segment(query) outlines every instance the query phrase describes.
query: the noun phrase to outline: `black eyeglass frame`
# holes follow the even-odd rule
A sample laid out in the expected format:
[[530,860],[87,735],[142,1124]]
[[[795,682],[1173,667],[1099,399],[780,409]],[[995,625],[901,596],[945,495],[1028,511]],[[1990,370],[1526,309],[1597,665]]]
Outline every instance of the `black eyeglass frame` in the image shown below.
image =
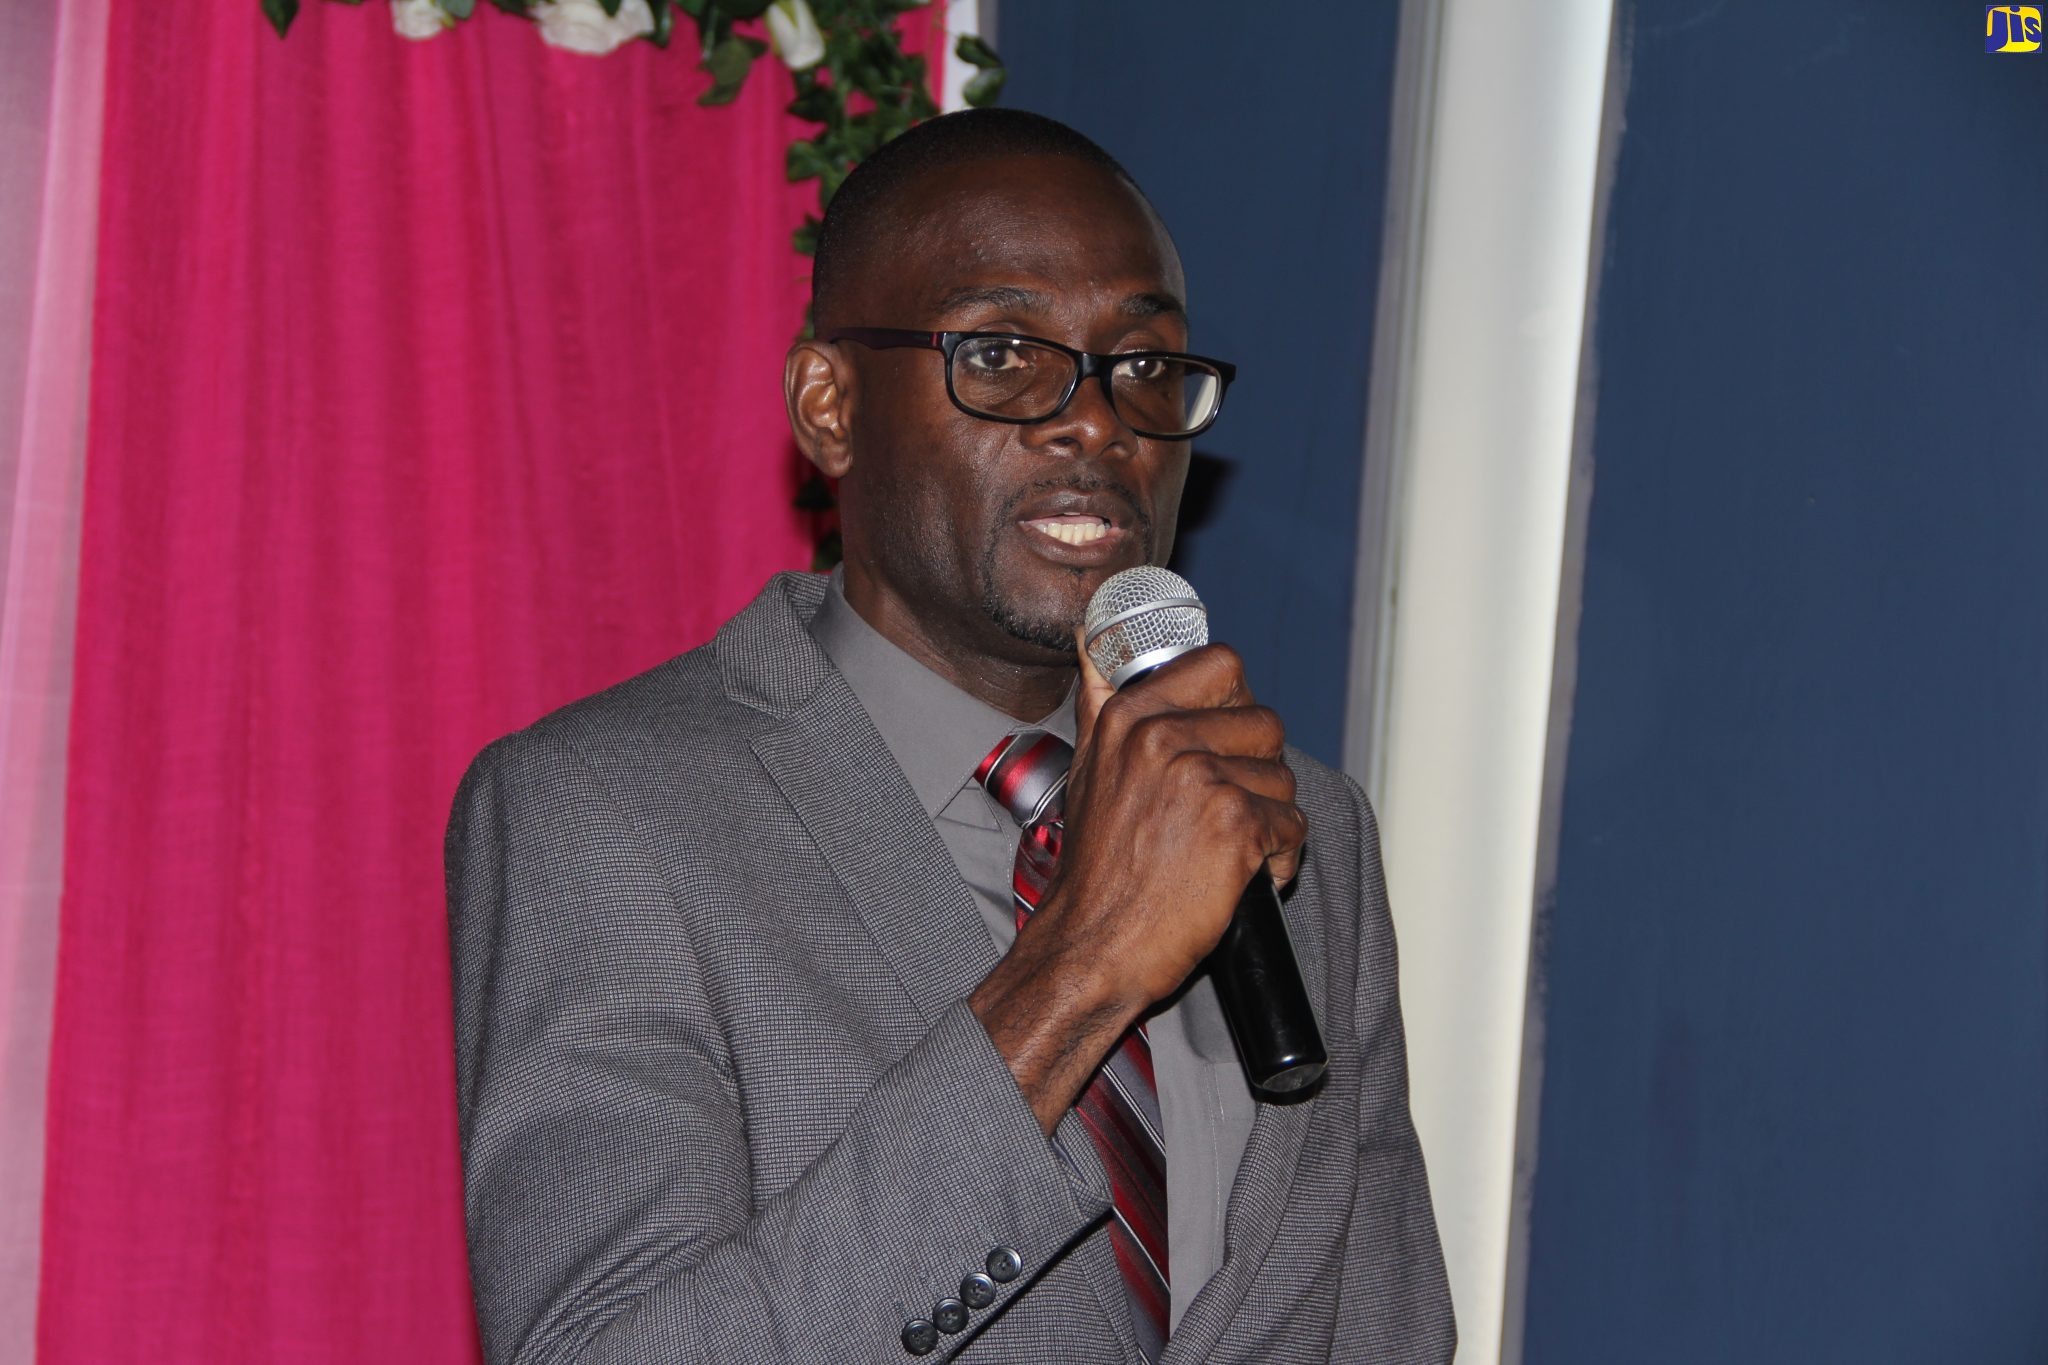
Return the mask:
[[[1220,415],[1224,399],[1237,371],[1233,364],[1212,358],[1164,350],[1145,350],[1116,353],[1091,353],[1031,335],[1007,331],[921,331],[910,329],[854,327],[835,329],[821,339],[829,343],[850,341],[871,349],[929,348],[945,355],[945,380],[948,398],[960,411],[981,419],[1016,425],[1030,425],[1052,420],[1064,412],[1083,383],[1092,376],[1099,380],[1110,408],[1135,434],[1149,439],[1188,440],[1209,429]],[[954,354],[963,343],[980,339],[1011,340],[1041,346],[1066,355],[1075,361],[1075,373],[1057,405],[1046,415],[1032,418],[1016,418],[987,413],[968,406],[954,390]],[[1132,426],[1117,404],[1110,380],[1116,365],[1134,359],[1160,359],[1194,363],[1215,370],[1220,380],[1214,408],[1200,425],[1189,430],[1167,434]]]

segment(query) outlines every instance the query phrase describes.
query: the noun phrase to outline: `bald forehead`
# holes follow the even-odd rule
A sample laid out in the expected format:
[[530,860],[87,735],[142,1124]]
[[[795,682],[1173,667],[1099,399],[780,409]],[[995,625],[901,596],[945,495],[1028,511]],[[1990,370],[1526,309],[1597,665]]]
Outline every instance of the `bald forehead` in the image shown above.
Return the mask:
[[906,186],[882,218],[846,302],[869,325],[938,326],[964,303],[1017,304],[1039,313],[1055,295],[1115,295],[1115,307],[1131,312],[1185,312],[1185,285],[1176,249],[1162,220],[1133,185],[1110,169],[1069,157],[1031,155],[990,158],[930,169]]

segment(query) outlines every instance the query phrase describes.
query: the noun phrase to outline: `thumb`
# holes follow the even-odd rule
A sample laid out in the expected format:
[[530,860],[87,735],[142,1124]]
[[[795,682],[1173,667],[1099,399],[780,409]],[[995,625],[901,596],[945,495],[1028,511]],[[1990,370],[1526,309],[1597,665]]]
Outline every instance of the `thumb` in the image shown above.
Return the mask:
[[1075,634],[1079,668],[1079,678],[1075,699],[1077,752],[1087,747],[1101,709],[1115,690],[1096,667],[1087,650],[1083,626],[1077,626]]

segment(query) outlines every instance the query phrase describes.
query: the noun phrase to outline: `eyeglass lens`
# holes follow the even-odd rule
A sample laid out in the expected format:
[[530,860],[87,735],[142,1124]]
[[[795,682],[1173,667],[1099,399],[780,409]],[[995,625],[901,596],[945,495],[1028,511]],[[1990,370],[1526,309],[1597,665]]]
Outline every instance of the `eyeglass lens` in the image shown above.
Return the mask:
[[[964,340],[953,355],[952,378],[956,399],[975,412],[1018,422],[1048,418],[1060,405],[1076,372],[1076,361],[1066,353],[1021,339],[987,337]],[[1152,436],[1171,436],[1196,430],[1212,417],[1222,389],[1221,375],[1207,366],[1155,356],[1138,356],[1117,362],[1110,374],[1110,386],[1116,411],[1133,429]]]

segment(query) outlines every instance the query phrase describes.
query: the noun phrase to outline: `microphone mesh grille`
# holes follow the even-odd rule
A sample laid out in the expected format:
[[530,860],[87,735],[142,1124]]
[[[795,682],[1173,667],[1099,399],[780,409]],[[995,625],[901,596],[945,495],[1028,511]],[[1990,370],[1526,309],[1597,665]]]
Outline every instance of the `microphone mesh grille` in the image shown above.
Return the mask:
[[1114,574],[1099,587],[1089,603],[1085,629],[1089,654],[1099,671],[1116,686],[1128,679],[1119,675],[1140,659],[1167,650],[1166,656],[1151,658],[1148,667],[1209,642],[1206,612],[1193,588],[1179,575],[1157,566],[1139,566]]

